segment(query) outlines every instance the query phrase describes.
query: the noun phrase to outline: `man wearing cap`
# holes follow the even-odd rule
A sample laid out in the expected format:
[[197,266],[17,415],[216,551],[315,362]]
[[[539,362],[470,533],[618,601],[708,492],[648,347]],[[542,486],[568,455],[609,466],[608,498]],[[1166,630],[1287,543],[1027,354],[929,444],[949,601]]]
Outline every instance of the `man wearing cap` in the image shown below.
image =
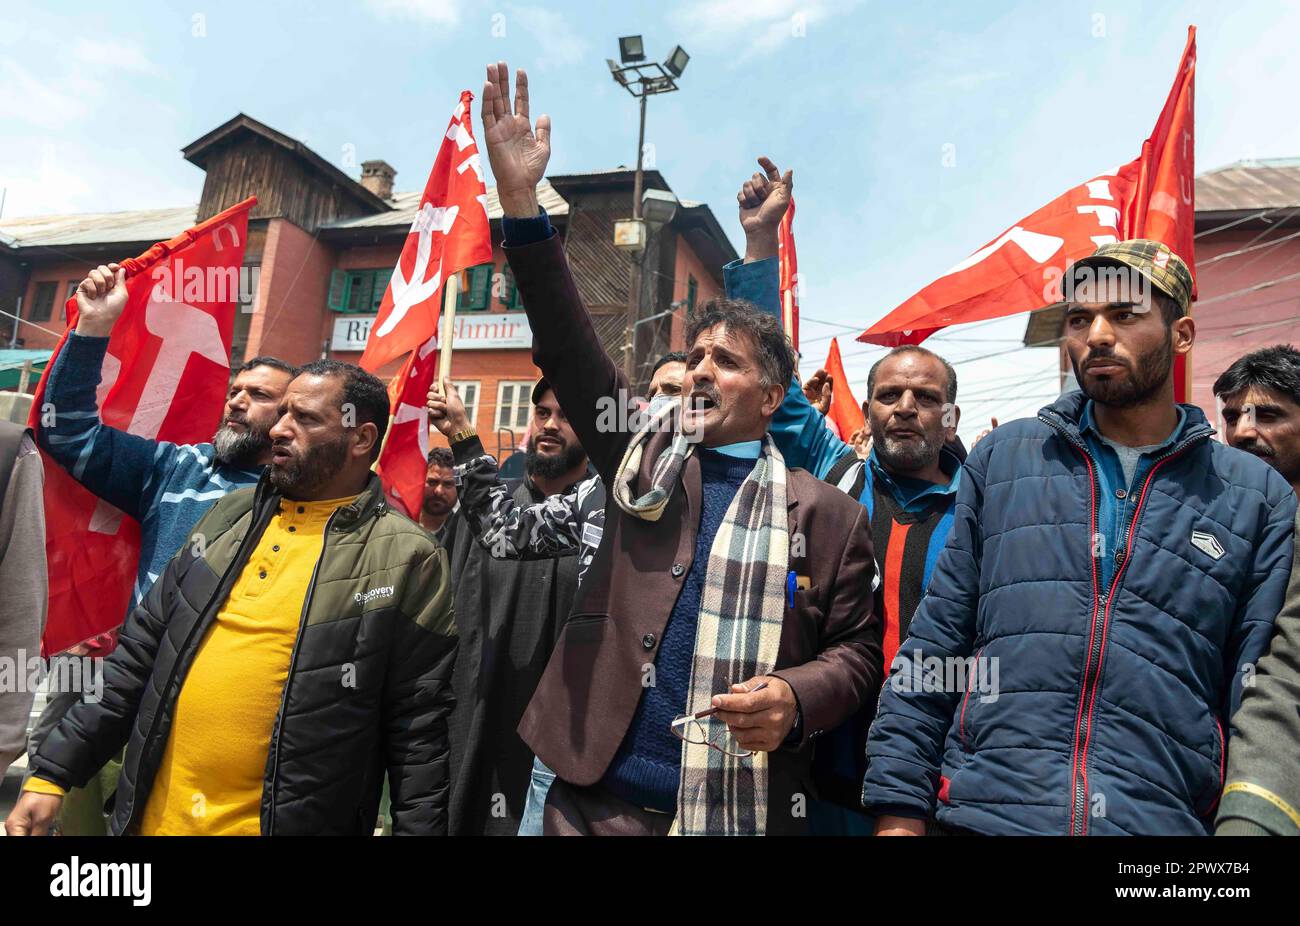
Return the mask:
[[[577,590],[580,565],[577,547],[554,547],[548,554],[523,560],[498,557],[474,540],[479,533],[462,502],[450,555],[460,647],[453,679],[456,703],[450,722],[451,764],[450,834],[455,835],[514,835],[519,829],[531,781],[534,755],[515,731],[550,656],[563,620],[568,616]],[[532,391],[531,439],[525,454],[525,479],[505,481],[506,496],[513,505],[530,506],[569,495],[590,475],[587,454],[545,379],[539,380]],[[473,428],[463,416],[445,433],[458,469],[486,452]],[[447,423],[436,418],[440,429]]]
[[1174,402],[1173,359],[1191,349],[1196,327],[1187,315],[1193,282],[1185,264],[1162,243],[1138,240],[1105,245],[1066,273],[1064,341],[1082,391],[1070,392],[1032,418],[1003,424],[978,444],[965,463],[950,539],[894,663],[868,741],[863,800],[882,835],[920,835],[933,818],[939,831],[991,834],[1207,834],[1223,787],[1227,725],[1266,646],[1290,575],[1296,499],[1285,479],[1260,459],[1219,443],[1198,407]]

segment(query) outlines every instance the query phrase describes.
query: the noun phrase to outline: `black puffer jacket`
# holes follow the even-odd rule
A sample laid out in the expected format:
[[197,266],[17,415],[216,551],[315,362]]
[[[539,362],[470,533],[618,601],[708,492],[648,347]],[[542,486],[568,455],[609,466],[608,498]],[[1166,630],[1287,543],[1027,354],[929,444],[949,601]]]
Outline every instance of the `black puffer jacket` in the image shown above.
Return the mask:
[[[456,646],[446,554],[426,532],[386,506],[378,478],[372,476],[365,492],[331,517],[307,597],[267,757],[261,812],[262,834],[370,834],[374,827],[385,771],[390,779],[394,833],[443,834],[447,831],[448,767],[447,719],[453,700],[450,682]],[[117,649],[105,662],[103,699],[97,703],[77,703],[45,740],[33,761],[34,773],[61,786],[81,786],[126,743],[127,749],[112,820],[114,834],[133,832],[142,814],[169,736],[176,699],[199,646],[281,501],[264,478],[255,489],[238,490],[217,502],[195,529],[196,541],[181,550],[124,626]]]

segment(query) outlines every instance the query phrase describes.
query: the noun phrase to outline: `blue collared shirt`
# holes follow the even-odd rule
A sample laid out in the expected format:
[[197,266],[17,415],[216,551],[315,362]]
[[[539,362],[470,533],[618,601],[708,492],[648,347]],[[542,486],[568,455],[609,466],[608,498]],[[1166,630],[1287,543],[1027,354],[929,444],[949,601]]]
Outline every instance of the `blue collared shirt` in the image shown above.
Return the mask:
[[1131,483],[1126,482],[1119,456],[1113,448],[1106,443],[1096,425],[1093,413],[1093,402],[1088,400],[1080,419],[1080,432],[1097,467],[1101,489],[1097,513],[1100,548],[1095,551],[1101,565],[1102,588],[1107,595],[1116,569],[1116,553],[1121,549],[1125,539],[1124,534],[1138,501],[1133,488],[1142,486],[1156,459],[1181,439],[1187,423],[1186,411],[1177,406],[1178,419],[1175,427],[1165,441],[1141,454]]

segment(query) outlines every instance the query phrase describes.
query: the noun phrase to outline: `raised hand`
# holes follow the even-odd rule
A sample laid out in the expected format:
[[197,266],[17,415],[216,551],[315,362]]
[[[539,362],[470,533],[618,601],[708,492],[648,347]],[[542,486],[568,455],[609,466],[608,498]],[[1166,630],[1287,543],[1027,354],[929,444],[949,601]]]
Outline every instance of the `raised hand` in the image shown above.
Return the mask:
[[81,283],[75,292],[78,310],[78,322],[76,331],[79,335],[91,337],[107,337],[126,306],[128,295],[125,279],[125,271],[115,262],[95,268]]
[[757,259],[751,252],[755,251],[755,244],[763,252],[761,256],[774,256],[779,225],[789,205],[792,193],[792,169],[782,174],[774,163],[767,157],[759,157],[758,162],[764,173],[755,172],[752,177],[743,184],[737,195],[740,221],[749,243],[746,260]]
[[827,416],[831,406],[833,391],[833,382],[828,372],[824,369],[820,369],[803,384],[803,391],[810,404],[822,414]]
[[532,217],[537,214],[536,186],[543,178],[550,155],[550,118],[546,115],[539,116],[534,129],[529,116],[529,95],[527,75],[523,68],[517,71],[513,110],[509,103],[509,80],[507,63],[488,64],[481,106],[483,136],[503,213],[507,216],[518,218]]
[[440,382],[435,382],[428,393],[427,404],[430,419],[436,428],[445,436],[449,438],[470,426],[466,409],[454,384],[443,377]]

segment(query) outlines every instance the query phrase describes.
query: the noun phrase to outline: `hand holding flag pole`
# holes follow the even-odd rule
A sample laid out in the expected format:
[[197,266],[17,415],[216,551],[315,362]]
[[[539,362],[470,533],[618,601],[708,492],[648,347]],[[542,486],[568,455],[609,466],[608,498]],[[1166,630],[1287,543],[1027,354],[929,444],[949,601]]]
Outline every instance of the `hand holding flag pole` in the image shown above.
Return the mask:
[[[360,365],[373,371],[407,353],[407,360],[390,386],[391,426],[376,466],[390,504],[413,519],[419,519],[429,448],[427,395],[436,375],[450,375],[456,303],[460,287],[459,274],[469,267],[493,263],[493,258],[482,170],[470,116],[471,93],[464,90],[444,135],[415,219],[368,340]],[[439,323],[444,334],[439,340]]]

